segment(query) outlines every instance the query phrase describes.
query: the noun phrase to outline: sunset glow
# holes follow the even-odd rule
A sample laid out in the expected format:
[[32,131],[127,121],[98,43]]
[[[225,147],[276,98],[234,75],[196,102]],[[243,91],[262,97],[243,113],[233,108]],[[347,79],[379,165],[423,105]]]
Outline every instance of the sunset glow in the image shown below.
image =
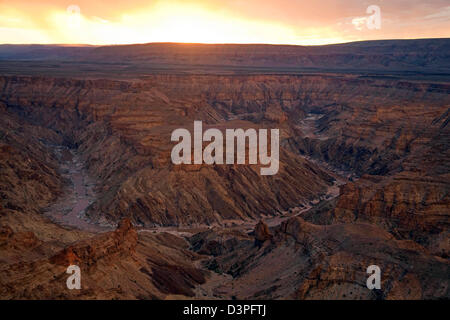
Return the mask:
[[136,1],[129,0],[112,4],[83,1],[71,4],[64,1],[43,1],[40,5],[36,3],[28,4],[22,1],[0,1],[0,43],[43,43],[80,44],[121,44],[155,42],[247,43],[300,44],[307,45],[333,43],[370,39],[437,37],[450,37],[450,8],[442,1],[432,1],[426,6],[420,6],[413,11],[408,4],[408,11],[403,11],[400,1],[393,1],[386,3],[378,1],[383,14],[383,27],[379,30],[370,30],[365,27],[367,16],[367,3],[350,1],[340,7],[335,4],[344,2],[327,0],[318,4],[311,1],[247,1],[243,3],[239,1]]

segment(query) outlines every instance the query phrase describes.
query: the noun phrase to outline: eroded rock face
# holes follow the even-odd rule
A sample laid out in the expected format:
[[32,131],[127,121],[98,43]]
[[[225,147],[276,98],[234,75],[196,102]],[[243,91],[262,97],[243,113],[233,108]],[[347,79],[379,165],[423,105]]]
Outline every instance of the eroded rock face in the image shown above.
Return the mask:
[[74,264],[81,266],[88,267],[96,263],[100,260],[106,258],[112,258],[116,255],[132,255],[136,253],[136,248],[138,239],[137,232],[132,225],[130,219],[123,219],[119,224],[117,229],[113,232],[103,234],[92,239],[85,240],[69,246],[54,256],[50,258],[50,262],[57,265],[66,266]]
[[41,241],[38,239],[34,233],[30,231],[26,232],[14,232],[9,226],[5,225],[0,227],[0,245],[5,251],[10,249],[19,251],[22,250],[28,250],[36,247],[40,245]]
[[37,211],[45,207],[57,198],[60,193],[64,182],[58,172],[58,164],[56,159],[50,150],[38,139],[47,139],[50,143],[60,141],[60,138],[51,130],[39,126],[24,122],[17,115],[11,114],[5,110],[2,113],[0,121],[0,204],[3,209],[2,212],[6,210],[31,211]]
[[[279,173],[275,176],[260,176],[258,166],[174,166],[170,160],[170,137],[172,130],[181,127],[191,127],[194,120],[204,120],[207,126],[220,128],[279,127],[284,120],[259,118],[268,113],[281,114],[280,98],[269,92],[281,89],[277,81],[268,80],[268,88],[261,91],[255,83],[263,78],[233,80],[222,77],[214,77],[214,81],[220,81],[221,86],[217,87],[206,77],[188,77],[160,76],[148,81],[130,82],[103,80],[96,81],[28,78],[3,78],[5,89],[2,95],[11,109],[61,133],[67,142],[77,146],[83,154],[91,174],[101,179],[100,193],[102,197],[88,210],[88,215],[93,221],[102,217],[116,222],[121,216],[130,216],[134,222],[147,225],[158,224],[164,225],[202,223],[220,223],[224,220],[257,218],[262,211],[272,214],[309,201],[325,191],[333,179],[318,167],[286,150],[281,150],[282,161]],[[240,92],[243,85],[249,92]],[[280,85],[286,86],[287,77]],[[250,120],[245,119],[250,110]],[[258,123],[250,121],[255,116]],[[28,91],[31,87],[38,91]],[[242,104],[239,108],[232,106]]]
[[[48,79],[36,77],[3,77],[0,82],[3,88],[2,98],[9,108],[61,133],[66,142],[79,147],[92,175],[100,179],[99,193],[103,196],[87,211],[92,220],[105,219],[115,222],[124,216],[131,217],[134,222],[146,225],[172,225],[199,223],[220,223],[225,219],[256,219],[262,211],[271,214],[312,201],[319,193],[323,194],[333,179],[311,163],[293,153],[305,154],[356,174],[368,173],[382,175],[403,170],[406,166],[417,169],[418,160],[407,160],[427,152],[443,150],[445,160],[446,141],[449,95],[449,87],[445,84],[425,84],[401,81],[359,79],[355,77],[307,76],[196,76],[156,75],[137,81]],[[226,128],[279,127],[282,133],[281,168],[275,177],[260,177],[257,167],[241,166],[172,166],[170,159],[170,133],[180,127],[191,128],[193,120],[203,120],[206,127]],[[435,165],[422,157],[425,162],[420,168],[438,167],[434,172],[445,172],[448,161],[439,161]],[[310,114],[318,115],[315,120],[307,120]]]
[[[409,240],[397,240],[389,233],[380,228],[370,224],[348,223],[324,226],[311,224],[296,216],[284,222],[273,230],[273,241],[259,248],[241,242],[239,249],[217,256],[208,263],[208,267],[233,275],[233,279],[225,281],[216,287],[214,292],[232,296],[242,299],[276,299],[280,298],[303,299],[430,299],[445,298],[449,296],[449,283],[448,279],[449,260],[433,256],[421,246]],[[381,289],[372,291],[367,288],[366,283],[368,276],[366,271],[371,264],[381,267],[382,275]]]
[[225,228],[214,228],[209,230],[197,233],[189,239],[192,249],[199,254],[210,256],[218,256],[238,250],[242,247],[245,247],[253,243],[254,239],[246,233],[242,231]]
[[[1,77],[0,162],[0,298],[165,298],[172,295],[194,296],[198,285],[210,285],[210,273],[196,267],[196,260],[209,256],[208,269],[232,276],[214,287],[217,297],[323,299],[391,299],[448,298],[449,131],[449,85],[443,84],[368,79],[356,76],[283,76],[257,75],[251,76],[159,75],[140,80],[84,80],[36,77]],[[170,161],[170,133],[181,126],[190,129],[194,120],[202,120],[207,128],[281,128],[281,171],[274,177],[261,177],[258,166],[173,166]],[[58,163],[52,152],[53,144],[77,149],[91,176],[96,178],[98,199],[88,208],[87,215],[93,221],[122,222],[117,230],[97,235],[81,231],[64,229],[53,224],[39,213],[61,193],[65,183],[58,171]],[[353,181],[344,181],[337,198],[324,201],[314,208],[271,229],[263,223],[257,224],[253,236],[241,230],[216,228],[199,233],[190,239],[191,248],[180,238],[162,233],[137,232],[133,226],[215,224],[219,226],[232,221],[258,221],[262,213],[272,215],[293,207],[315,205],[318,197],[324,195],[335,179],[315,162],[340,170]],[[82,265],[84,291],[78,292],[67,291],[65,270],[71,262]],[[365,287],[366,267],[372,264],[380,265],[383,273],[382,291],[370,291]]]
[[432,253],[447,258],[449,254],[449,188],[448,179],[444,176],[431,177],[411,172],[403,172],[388,178],[365,176],[357,182],[347,184],[341,188],[341,193],[333,209],[320,212],[309,212],[305,218],[316,223],[326,224],[343,223],[366,222],[377,225],[390,232],[399,239],[411,239],[428,248]]
[[[129,219],[123,219],[115,231],[88,237],[71,244],[55,253],[55,241],[34,241],[31,250],[29,241],[20,241],[16,239],[31,239],[29,235],[14,234],[6,228],[2,228],[0,250],[2,254],[0,284],[0,298],[5,299],[163,299],[171,295],[193,296],[193,288],[199,284],[204,283],[207,272],[193,266],[199,256],[187,250],[187,245],[182,239],[166,234],[153,235],[143,234],[139,236]],[[65,270],[71,265],[78,265],[81,271],[81,290],[69,290],[66,286],[66,281],[69,276]],[[20,251],[11,251],[21,243]],[[23,245],[29,246],[27,251]]]
[[254,232],[255,234],[255,240],[257,245],[260,245],[266,241],[272,239],[272,234],[271,234],[267,225],[267,224],[261,220],[256,224]]

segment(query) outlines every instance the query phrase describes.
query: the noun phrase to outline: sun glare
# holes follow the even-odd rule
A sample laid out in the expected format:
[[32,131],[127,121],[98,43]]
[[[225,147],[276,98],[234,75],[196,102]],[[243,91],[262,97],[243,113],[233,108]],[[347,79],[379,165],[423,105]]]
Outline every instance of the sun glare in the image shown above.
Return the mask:
[[214,43],[261,43],[284,44],[290,43],[301,44],[320,44],[332,42],[342,42],[342,39],[325,34],[327,30],[313,30],[317,36],[311,37],[311,30],[306,30],[303,36],[290,27],[277,22],[252,20],[224,11],[215,11],[198,5],[178,3],[159,3],[135,12],[127,12],[110,21],[99,17],[85,16],[82,11],[75,8],[51,12],[48,20],[51,25],[51,33],[50,37],[54,42],[63,43],[112,44],[123,44],[157,42]]

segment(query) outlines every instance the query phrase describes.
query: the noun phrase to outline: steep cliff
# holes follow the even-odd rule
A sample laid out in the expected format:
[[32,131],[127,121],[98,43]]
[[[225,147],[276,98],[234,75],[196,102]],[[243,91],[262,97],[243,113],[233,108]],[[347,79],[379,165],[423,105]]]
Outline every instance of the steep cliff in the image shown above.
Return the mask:
[[[371,300],[382,299],[434,299],[449,298],[449,284],[448,277],[449,261],[432,255],[427,250],[410,240],[396,240],[392,235],[380,228],[370,224],[354,223],[343,223],[326,226],[310,224],[299,217],[293,217],[272,230],[273,238],[258,245],[249,239],[238,235],[230,236],[223,244],[235,242],[233,246],[217,253],[205,264],[212,270],[232,275],[232,278],[225,278],[210,289],[213,294],[223,298],[234,297],[238,299],[322,299],[353,300],[367,299]],[[381,270],[381,289],[372,291],[367,289],[366,282],[369,275],[365,272],[370,265],[377,265]],[[203,247],[195,247],[201,251],[215,241],[211,234],[205,233],[191,238],[193,244],[203,243]]]
[[[170,295],[194,296],[194,287],[204,282],[208,272],[196,268],[194,264],[200,257],[189,251],[187,244],[181,239],[168,234],[151,235],[143,233],[139,235],[129,220],[123,220],[115,231],[104,233],[74,242],[58,251],[56,242],[38,241],[33,243],[29,235],[10,233],[5,237],[5,228],[0,231],[0,252],[4,258],[10,253],[14,253],[0,263],[0,298],[5,299],[163,299]],[[79,265],[81,278],[81,289],[68,290],[66,281],[70,275],[65,272],[70,265]],[[19,248],[17,239],[22,239],[23,245]]]

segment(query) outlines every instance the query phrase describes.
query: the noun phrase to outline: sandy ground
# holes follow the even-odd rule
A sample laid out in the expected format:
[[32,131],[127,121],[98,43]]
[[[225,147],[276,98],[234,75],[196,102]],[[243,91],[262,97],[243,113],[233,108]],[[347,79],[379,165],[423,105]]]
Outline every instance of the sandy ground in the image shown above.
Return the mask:
[[62,146],[56,146],[55,153],[61,162],[61,175],[72,183],[66,189],[63,196],[58,199],[55,203],[48,208],[45,213],[51,219],[55,222],[63,226],[74,228],[91,232],[101,232],[111,230],[111,227],[100,226],[96,224],[89,223],[84,215],[86,209],[95,201],[96,197],[94,190],[95,180],[91,179],[83,168],[83,164],[74,151]]

